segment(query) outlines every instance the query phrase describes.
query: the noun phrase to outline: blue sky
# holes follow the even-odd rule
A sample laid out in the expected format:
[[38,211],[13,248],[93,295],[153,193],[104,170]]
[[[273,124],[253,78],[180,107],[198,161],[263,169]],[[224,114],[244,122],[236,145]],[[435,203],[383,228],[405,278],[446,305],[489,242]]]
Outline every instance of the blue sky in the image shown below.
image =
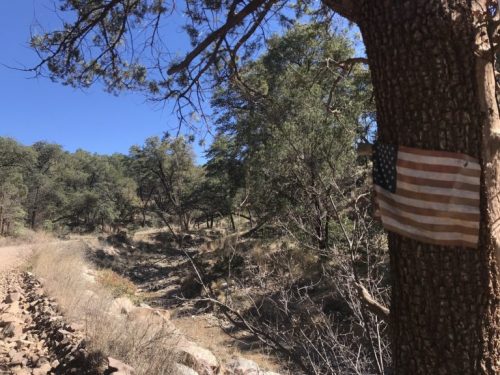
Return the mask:
[[[150,135],[160,135],[165,131],[177,126],[177,120],[170,110],[146,102],[142,94],[124,93],[117,97],[104,92],[100,87],[96,86],[84,91],[63,86],[44,78],[32,78],[31,74],[13,70],[0,65],[0,136],[10,136],[27,145],[42,140],[58,143],[71,152],[79,148],[94,152],[108,154],[116,152],[127,153],[131,145],[140,144]],[[32,66],[37,60],[36,55],[28,47],[30,27],[37,18],[44,26],[53,24],[54,16],[49,7],[53,4],[52,0],[17,0],[15,1],[0,1],[0,64],[11,66]],[[180,28],[177,27],[171,31],[177,33],[170,48],[174,51],[184,53],[183,47],[189,45]],[[202,154],[203,148],[195,144],[199,162],[203,161]]]

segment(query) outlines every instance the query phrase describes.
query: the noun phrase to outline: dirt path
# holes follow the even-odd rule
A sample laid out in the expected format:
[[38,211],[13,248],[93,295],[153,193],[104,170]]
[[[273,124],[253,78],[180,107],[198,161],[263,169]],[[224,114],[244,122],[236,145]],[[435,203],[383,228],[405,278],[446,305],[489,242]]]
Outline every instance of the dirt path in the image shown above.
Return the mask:
[[23,260],[30,254],[33,249],[31,245],[19,245],[13,246],[0,247],[0,278],[6,273],[14,269],[22,264]]

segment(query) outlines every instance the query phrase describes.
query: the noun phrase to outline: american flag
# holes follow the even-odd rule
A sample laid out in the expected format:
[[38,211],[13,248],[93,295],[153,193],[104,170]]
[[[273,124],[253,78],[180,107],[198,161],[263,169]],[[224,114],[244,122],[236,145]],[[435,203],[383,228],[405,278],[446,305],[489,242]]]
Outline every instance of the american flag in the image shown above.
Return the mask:
[[467,155],[440,151],[433,151],[376,143],[373,148],[373,180],[379,213],[385,229],[422,242],[447,246],[459,246],[476,248],[478,244],[480,214],[479,209],[479,194],[481,169],[477,160]]

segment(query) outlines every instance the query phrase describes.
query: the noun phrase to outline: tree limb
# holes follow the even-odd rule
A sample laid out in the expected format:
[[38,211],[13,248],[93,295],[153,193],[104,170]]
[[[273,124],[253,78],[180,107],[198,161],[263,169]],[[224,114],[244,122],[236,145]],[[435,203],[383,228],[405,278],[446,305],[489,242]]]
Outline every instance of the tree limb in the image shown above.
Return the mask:
[[390,310],[374,299],[366,288],[359,283],[355,283],[357,288],[359,297],[364,306],[371,312],[381,319],[387,322],[389,321]]
[[[233,15],[229,15],[224,25],[210,34],[189,53],[181,62],[170,67],[167,72],[170,75],[177,73],[187,68],[194,59],[205,50],[212,43],[217,39],[221,39],[235,26],[239,24],[249,15],[256,11],[259,7],[265,3],[265,0],[253,0],[245,6],[239,13]],[[276,0],[271,0],[269,1],[273,2]]]

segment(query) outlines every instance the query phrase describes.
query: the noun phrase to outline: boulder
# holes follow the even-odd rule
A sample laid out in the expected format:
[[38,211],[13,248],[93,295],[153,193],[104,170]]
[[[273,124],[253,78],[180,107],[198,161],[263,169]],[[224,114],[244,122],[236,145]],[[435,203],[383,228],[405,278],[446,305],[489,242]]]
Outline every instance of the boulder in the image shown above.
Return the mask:
[[118,360],[111,357],[108,357],[108,361],[109,365],[108,368],[111,372],[111,374],[118,375],[135,375],[135,370],[130,366]]
[[217,359],[213,353],[207,349],[201,347],[187,340],[180,343],[177,349],[180,359],[180,363],[195,370],[201,375],[213,375],[218,373],[219,368],[219,364]]
[[196,371],[184,365],[177,363],[175,365],[176,371],[176,375],[200,375]]
[[143,321],[149,324],[164,325],[166,324],[171,325],[170,320],[170,314],[167,310],[148,308],[150,307],[136,307],[127,313],[128,319],[135,321]]
[[129,299],[125,297],[120,297],[115,299],[114,299],[110,307],[110,312],[116,315],[123,314],[127,315],[128,314],[133,310],[135,309],[133,302]]
[[256,362],[241,357],[237,357],[230,361],[227,365],[227,375],[259,375],[260,371],[259,367]]

